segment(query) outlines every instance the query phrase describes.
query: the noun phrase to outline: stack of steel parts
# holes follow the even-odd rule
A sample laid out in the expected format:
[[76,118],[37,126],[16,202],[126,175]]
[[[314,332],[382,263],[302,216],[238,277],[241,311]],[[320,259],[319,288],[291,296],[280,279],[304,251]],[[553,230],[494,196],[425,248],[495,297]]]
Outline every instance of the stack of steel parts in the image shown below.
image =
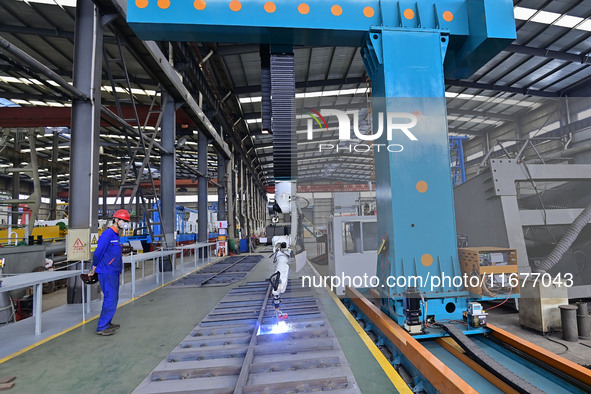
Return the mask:
[[194,287],[217,286],[222,286],[237,282],[242,279],[263,259],[263,255],[250,255],[245,257],[235,256],[231,256],[204,268],[193,274],[188,275],[172,283],[171,286]]
[[288,322],[277,323],[273,306],[269,297],[270,287],[268,282],[251,282],[231,290],[209,314],[147,377],[133,393],[168,393],[179,392],[206,393],[284,393],[330,391],[334,393],[360,393],[359,389],[332,329],[312,290],[301,286],[301,281],[291,281],[283,297],[282,311],[289,314]]

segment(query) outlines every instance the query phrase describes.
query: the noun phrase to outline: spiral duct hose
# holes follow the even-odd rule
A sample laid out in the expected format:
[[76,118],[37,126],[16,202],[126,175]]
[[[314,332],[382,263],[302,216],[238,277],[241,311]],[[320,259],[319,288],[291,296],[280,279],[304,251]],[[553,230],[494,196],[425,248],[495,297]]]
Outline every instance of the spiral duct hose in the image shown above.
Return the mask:
[[553,268],[567,251],[585,226],[591,219],[591,204],[589,204],[577,218],[573,222],[552,251],[537,267],[539,272],[546,272]]

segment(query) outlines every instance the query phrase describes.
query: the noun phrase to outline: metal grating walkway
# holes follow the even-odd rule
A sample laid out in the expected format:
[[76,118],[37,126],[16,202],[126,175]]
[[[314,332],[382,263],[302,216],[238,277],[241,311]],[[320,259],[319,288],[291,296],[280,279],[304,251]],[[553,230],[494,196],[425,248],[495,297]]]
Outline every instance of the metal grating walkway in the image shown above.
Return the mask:
[[301,287],[301,281],[291,281],[283,297],[282,311],[289,313],[288,323],[282,327],[285,332],[278,333],[272,303],[268,298],[269,282],[251,282],[231,290],[209,314],[146,378],[133,393],[285,393],[330,391],[334,393],[361,393],[331,327],[311,289]]

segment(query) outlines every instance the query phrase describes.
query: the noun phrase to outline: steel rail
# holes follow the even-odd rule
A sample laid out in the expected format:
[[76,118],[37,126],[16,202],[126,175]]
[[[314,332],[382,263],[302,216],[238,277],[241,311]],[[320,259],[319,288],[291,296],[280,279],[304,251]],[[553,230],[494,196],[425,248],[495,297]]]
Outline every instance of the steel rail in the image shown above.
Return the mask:
[[231,264],[227,267],[216,273],[204,280],[200,283],[200,286],[202,286],[207,282],[219,275],[223,273],[227,270],[240,262],[248,257],[249,256],[244,256],[246,257],[241,258],[235,262]]
[[261,310],[258,317],[249,343],[247,352],[244,359],[236,385],[234,392],[234,394],[243,394],[243,388],[246,384],[250,371],[250,366],[253,360],[254,356],[254,351],[257,339],[258,331],[263,319],[266,310],[269,297],[272,287],[269,282]]
[[374,305],[357,290],[347,287],[346,290],[346,297],[350,299],[371,321],[408,359],[429,381],[438,391],[448,393],[469,393],[478,394],[476,390],[466,382],[402,328],[394,322],[384,313],[379,308]]

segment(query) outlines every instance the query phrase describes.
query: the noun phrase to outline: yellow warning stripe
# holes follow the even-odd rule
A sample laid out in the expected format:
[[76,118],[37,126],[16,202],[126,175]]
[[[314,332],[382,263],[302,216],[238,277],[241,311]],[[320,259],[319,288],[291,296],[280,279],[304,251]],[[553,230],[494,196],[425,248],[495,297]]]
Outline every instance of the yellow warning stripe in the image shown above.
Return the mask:
[[371,352],[397,390],[401,393],[413,394],[412,391],[394,368],[359,324],[338,298],[328,287],[327,290],[343,314],[348,320],[354,329]]
[[[82,322],[62,331],[33,344],[7,356],[1,359],[0,360],[0,364],[10,360],[26,352],[52,340],[62,335],[86,324],[98,318],[100,316],[98,315],[94,317]],[[153,292],[182,278],[188,275],[198,271],[216,262],[222,258],[218,258],[188,273],[170,281],[143,294],[122,304],[118,305],[117,309]]]

